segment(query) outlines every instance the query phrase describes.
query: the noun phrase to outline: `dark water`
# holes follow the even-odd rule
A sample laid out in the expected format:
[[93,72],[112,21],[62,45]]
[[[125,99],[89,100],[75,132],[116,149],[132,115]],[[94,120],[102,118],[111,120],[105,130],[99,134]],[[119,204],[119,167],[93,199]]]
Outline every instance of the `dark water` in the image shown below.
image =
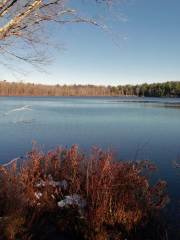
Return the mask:
[[80,145],[81,148],[86,151],[94,144],[103,148],[110,148],[122,159],[148,159],[156,163],[158,167],[158,178],[164,179],[168,181],[170,195],[172,199],[171,204],[171,213],[178,215],[179,211],[178,199],[180,199],[180,176],[177,169],[174,168],[172,162],[180,157],[180,99],[158,98],[120,98],[116,97],[98,98],[94,97],[90,98],[76,97],[0,97],[0,164],[18,156],[23,156],[26,152],[31,150],[32,142],[34,139],[46,149],[52,148],[58,145],[70,146],[75,143]]

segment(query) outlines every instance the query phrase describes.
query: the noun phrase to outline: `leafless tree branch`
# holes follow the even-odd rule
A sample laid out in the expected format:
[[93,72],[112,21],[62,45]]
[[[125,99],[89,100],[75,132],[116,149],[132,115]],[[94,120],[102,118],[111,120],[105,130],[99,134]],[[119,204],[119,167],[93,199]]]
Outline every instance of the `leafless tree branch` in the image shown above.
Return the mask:
[[[0,54],[4,54],[9,55],[15,58],[33,65],[39,65],[44,64],[44,56],[40,56],[38,51],[36,45],[41,46],[48,42],[45,36],[40,34],[42,29],[46,27],[48,23],[52,22],[60,24],[75,23],[89,23],[94,25],[99,26],[105,29],[107,26],[100,24],[92,18],[82,16],[78,13],[76,9],[72,9],[68,7],[68,0],[2,0],[0,3]],[[25,45],[27,49],[32,49],[32,55],[30,58],[29,54],[23,53],[19,54],[19,52],[11,49],[16,47],[15,46],[19,41]],[[113,0],[91,0],[91,1],[111,3]]]

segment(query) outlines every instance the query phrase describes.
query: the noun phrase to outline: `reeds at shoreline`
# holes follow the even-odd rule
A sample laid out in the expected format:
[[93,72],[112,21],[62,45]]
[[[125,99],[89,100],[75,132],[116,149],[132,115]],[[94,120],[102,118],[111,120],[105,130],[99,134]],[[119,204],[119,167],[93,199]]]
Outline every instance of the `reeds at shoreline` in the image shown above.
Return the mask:
[[[149,223],[156,220],[161,210],[165,207],[169,200],[165,181],[160,181],[151,187],[149,180],[148,173],[154,170],[154,166],[147,161],[134,162],[130,161],[126,162],[113,159],[112,153],[108,151],[103,151],[98,148],[92,148],[91,154],[87,155],[80,151],[77,145],[73,145],[70,149],[59,147],[52,151],[45,153],[36,147],[27,155],[27,159],[19,163],[15,160],[9,165],[0,167],[0,239],[6,240],[11,240],[49,239],[56,235],[67,234],[75,239],[101,240],[120,239],[136,239],[135,236],[149,225]],[[165,239],[166,232],[162,231],[159,236],[162,234],[163,238],[159,237],[158,239]]]

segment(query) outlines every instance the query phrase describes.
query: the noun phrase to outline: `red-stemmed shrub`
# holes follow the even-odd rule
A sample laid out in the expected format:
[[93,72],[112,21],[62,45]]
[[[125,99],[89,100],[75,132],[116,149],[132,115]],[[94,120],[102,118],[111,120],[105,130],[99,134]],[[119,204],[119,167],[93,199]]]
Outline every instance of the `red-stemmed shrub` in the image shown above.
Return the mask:
[[59,147],[53,151],[44,153],[37,148],[33,148],[32,152],[28,154],[26,159],[20,163],[14,162],[10,165],[0,167],[0,239],[14,240],[15,239],[27,240],[34,239],[52,239],[55,234],[60,236],[64,233],[68,233],[79,239],[99,240],[114,239],[123,239],[127,236],[131,236],[131,232],[142,225],[146,225],[160,210],[165,207],[168,201],[166,182],[160,180],[156,185],[150,186],[148,174],[155,167],[147,161],[134,162],[132,161],[122,161],[114,160],[111,152],[106,152],[94,147],[89,156],[84,155],[79,149],[76,144],[69,149]]

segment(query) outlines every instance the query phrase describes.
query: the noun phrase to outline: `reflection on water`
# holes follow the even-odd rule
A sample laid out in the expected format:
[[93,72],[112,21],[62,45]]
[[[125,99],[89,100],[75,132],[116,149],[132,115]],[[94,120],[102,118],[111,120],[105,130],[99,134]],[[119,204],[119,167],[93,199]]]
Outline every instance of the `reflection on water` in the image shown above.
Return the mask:
[[[0,147],[1,145],[0,157],[1,161],[5,161],[20,154],[24,154],[31,146],[31,142],[35,139],[46,147],[52,147],[57,144],[70,145],[74,143],[80,144],[84,149],[88,149],[91,145],[96,144],[103,147],[110,147],[123,158],[128,159],[132,159],[140,145],[141,151],[138,149],[138,157],[152,159],[161,163],[164,157],[163,166],[167,163],[166,159],[175,158],[179,151],[180,141],[180,132],[179,128],[180,118],[180,99],[170,98],[163,98],[113,97],[102,98],[94,97],[83,98],[78,97],[0,97]],[[147,141],[146,148],[142,147]],[[167,150],[167,154],[163,153]]]
[[137,103],[141,105],[139,106],[145,105],[147,107],[161,107],[180,108],[180,99],[178,98],[148,98],[130,97],[125,97],[127,98],[121,97],[123,98],[116,99],[111,101],[111,102],[118,103],[133,103],[131,104]]
[[177,159],[180,152],[180,99],[166,98],[146,98],[130,97],[126,98],[120,97],[90,97],[86,98],[80,97],[0,97],[0,159],[1,163],[23,155],[31,149],[32,141],[35,140],[42,145],[44,149],[52,148],[58,144],[69,146],[75,143],[79,144],[83,150],[87,150],[93,145],[97,145],[103,148],[110,148],[122,159],[149,159],[156,163],[159,168],[158,173],[156,177],[168,180],[169,191],[172,198],[171,205],[171,214],[177,214],[177,211],[180,188],[180,177],[173,166],[172,162]]

